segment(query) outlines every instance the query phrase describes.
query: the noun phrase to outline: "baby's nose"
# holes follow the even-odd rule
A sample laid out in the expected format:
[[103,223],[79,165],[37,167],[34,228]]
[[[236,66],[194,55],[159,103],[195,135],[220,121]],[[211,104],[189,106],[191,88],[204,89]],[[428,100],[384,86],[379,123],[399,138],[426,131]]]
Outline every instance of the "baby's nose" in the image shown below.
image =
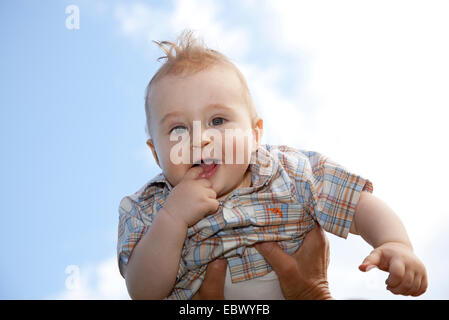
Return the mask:
[[192,137],[191,146],[192,149],[197,148],[203,148],[207,145],[211,143],[211,138],[206,135],[202,134],[200,138],[194,139]]
[[202,159],[202,156],[205,151],[208,154],[212,154],[214,147],[212,143],[213,141],[209,138],[204,138],[200,140],[202,141],[197,141],[197,143],[192,142],[191,144],[191,148],[192,152],[191,153],[192,157],[192,161],[195,161],[195,159]]

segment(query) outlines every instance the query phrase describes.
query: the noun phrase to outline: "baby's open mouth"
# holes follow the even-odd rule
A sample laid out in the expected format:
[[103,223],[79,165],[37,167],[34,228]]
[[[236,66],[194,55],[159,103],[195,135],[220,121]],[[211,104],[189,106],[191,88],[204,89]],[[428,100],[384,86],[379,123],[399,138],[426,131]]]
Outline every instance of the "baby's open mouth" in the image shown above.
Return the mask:
[[199,175],[199,178],[210,178],[217,170],[221,163],[219,160],[213,159],[203,159],[200,161],[196,162],[193,166],[193,167],[197,166],[201,166],[203,168],[203,172]]

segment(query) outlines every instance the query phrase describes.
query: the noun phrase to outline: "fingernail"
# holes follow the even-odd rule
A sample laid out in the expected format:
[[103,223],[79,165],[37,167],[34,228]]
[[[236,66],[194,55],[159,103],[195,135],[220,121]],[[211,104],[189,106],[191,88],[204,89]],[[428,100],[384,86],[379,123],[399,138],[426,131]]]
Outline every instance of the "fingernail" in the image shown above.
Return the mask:
[[363,264],[359,266],[359,269],[362,271],[367,272],[376,267],[374,266],[376,265],[369,265]]
[[373,265],[369,265],[366,269],[365,271],[367,272],[376,267]]

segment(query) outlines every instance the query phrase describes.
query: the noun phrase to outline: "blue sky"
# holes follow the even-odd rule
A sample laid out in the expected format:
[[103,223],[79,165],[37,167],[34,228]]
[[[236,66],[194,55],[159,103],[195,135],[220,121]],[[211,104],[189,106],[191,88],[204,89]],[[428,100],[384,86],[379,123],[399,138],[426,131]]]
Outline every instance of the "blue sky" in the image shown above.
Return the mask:
[[[375,6],[367,1],[343,1],[337,6],[330,1],[305,2],[235,1],[53,1],[2,1],[0,5],[0,30],[2,45],[0,64],[1,178],[2,219],[0,273],[0,299],[90,298],[127,298],[126,291],[115,264],[118,205],[122,197],[136,191],[159,171],[145,146],[144,89],[160,64],[155,60],[162,54],[149,40],[172,40],[185,26],[198,30],[210,46],[221,50],[235,61],[247,78],[256,105],[265,120],[265,142],[286,144],[320,151],[373,181],[375,192],[396,210],[408,229],[416,251],[427,265],[433,288],[423,298],[448,298],[449,278],[445,273],[449,260],[441,255],[448,242],[448,211],[442,204],[447,173],[439,164],[447,155],[447,126],[449,51],[446,39],[448,5],[441,1],[379,1]],[[398,298],[385,291],[381,284],[387,276],[374,270],[369,275],[357,274],[356,265],[372,250],[359,239],[342,240],[331,236],[332,263],[330,270],[330,283],[337,297]],[[80,30],[67,30],[65,8],[72,3],[80,8]],[[78,265],[82,278],[82,290],[67,290],[68,265]]]
[[42,298],[64,287],[65,267],[72,264],[81,265],[102,260],[115,253],[115,239],[118,219],[117,210],[121,196],[139,187],[152,173],[145,177],[146,166],[136,158],[133,152],[144,139],[142,109],[144,88],[154,64],[144,60],[135,48],[117,38],[111,21],[96,22],[93,16],[88,16],[81,5],[81,29],[68,31],[65,26],[65,6],[74,2],[56,1],[39,2],[32,1],[10,1],[1,3],[1,36],[2,40],[1,79],[1,93],[2,197],[3,207],[2,211],[3,229],[1,240],[4,256],[1,260],[0,298]]

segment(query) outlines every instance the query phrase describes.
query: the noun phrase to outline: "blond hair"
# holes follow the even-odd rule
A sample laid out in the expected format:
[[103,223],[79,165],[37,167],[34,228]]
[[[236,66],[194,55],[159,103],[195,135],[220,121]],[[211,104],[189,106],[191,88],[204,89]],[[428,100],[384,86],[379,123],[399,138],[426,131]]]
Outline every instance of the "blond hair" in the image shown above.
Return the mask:
[[152,85],[166,75],[177,75],[194,74],[213,66],[222,64],[231,68],[236,73],[242,84],[244,96],[246,100],[250,113],[251,120],[258,116],[252,100],[247,83],[243,75],[235,65],[223,54],[215,50],[206,47],[203,40],[194,37],[192,30],[184,29],[178,37],[176,42],[164,41],[153,41],[164,51],[166,55],[159,58],[156,60],[167,59],[154,75],[147,86],[145,94],[146,130],[147,134],[151,137],[150,132],[150,112],[151,108],[150,101],[151,89]]

